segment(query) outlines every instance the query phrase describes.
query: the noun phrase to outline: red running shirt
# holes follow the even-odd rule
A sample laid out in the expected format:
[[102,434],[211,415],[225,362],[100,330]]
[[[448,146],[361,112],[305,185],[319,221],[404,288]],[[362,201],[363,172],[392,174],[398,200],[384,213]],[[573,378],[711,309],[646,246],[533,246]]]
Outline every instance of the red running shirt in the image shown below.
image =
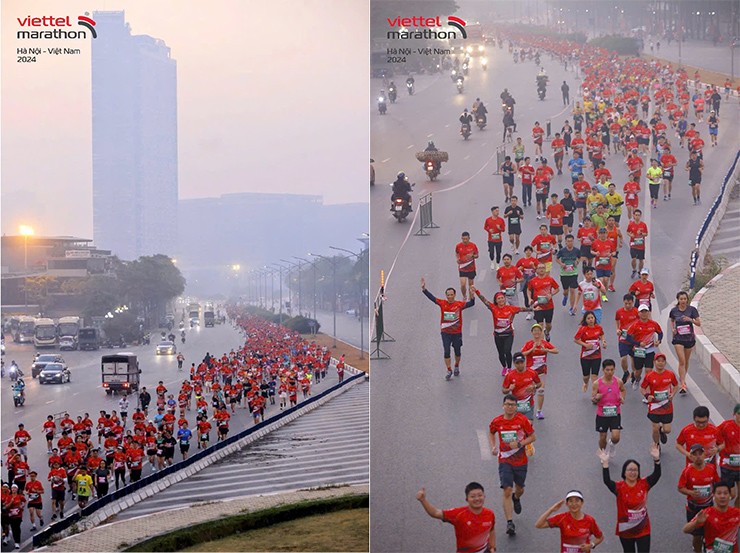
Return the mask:
[[616,482],[617,498],[617,524],[616,535],[625,538],[636,538],[651,534],[650,523],[647,511],[647,500],[649,485],[646,478],[641,478],[633,486],[629,486],[624,480]]
[[547,519],[548,525],[552,528],[560,528],[561,540],[561,544],[560,549],[561,553],[580,553],[580,545],[589,543],[592,535],[598,538],[603,535],[594,518],[586,514],[579,520],[574,519],[570,512],[565,512],[553,516]]
[[493,419],[488,427],[491,434],[499,433],[499,452],[498,459],[499,463],[507,463],[514,466],[522,466],[527,465],[528,459],[524,447],[512,448],[508,444],[514,441],[520,442],[535,432],[530,421],[525,416],[520,413],[516,413],[512,419],[506,419],[504,415],[500,415]]
[[485,551],[489,548],[489,539],[491,530],[495,524],[495,514],[489,509],[483,508],[479,514],[473,513],[468,506],[443,510],[443,520],[453,525],[455,529],[456,541],[456,551],[460,553],[481,553]]

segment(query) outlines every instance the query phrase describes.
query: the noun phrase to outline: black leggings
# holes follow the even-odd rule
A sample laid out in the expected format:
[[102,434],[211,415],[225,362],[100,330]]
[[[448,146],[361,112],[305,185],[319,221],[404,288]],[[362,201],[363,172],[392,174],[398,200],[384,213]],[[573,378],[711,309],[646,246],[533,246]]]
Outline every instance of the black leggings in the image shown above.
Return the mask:
[[118,491],[119,487],[119,477],[121,482],[122,482],[124,486],[126,485],[125,474],[125,468],[121,469],[117,469],[114,471],[116,488]]
[[13,538],[15,544],[21,544],[21,531],[22,517],[12,517],[9,519]]
[[501,258],[502,242],[496,242],[488,241],[488,247],[489,257],[492,262],[495,256],[496,263],[499,263]]
[[503,335],[495,334],[494,339],[498,354],[501,366],[510,369],[512,365],[512,349],[514,338],[513,334],[507,334]]
[[619,537],[624,553],[649,553],[650,549],[650,534],[637,538],[627,538]]
[[522,201],[524,205],[531,205],[532,197],[532,184],[522,184]]

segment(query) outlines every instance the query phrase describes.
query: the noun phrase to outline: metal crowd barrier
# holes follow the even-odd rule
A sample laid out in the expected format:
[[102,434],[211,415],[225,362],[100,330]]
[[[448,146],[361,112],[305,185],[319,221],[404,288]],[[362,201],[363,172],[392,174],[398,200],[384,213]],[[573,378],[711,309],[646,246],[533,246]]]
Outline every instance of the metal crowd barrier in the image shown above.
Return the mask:
[[419,211],[419,215],[420,229],[414,234],[417,236],[428,236],[429,234],[425,229],[439,228],[440,227],[433,222],[432,207],[432,194],[430,193],[424,196],[420,199],[418,207]]
[[498,146],[496,150],[496,171],[492,174],[498,175],[502,174],[501,168],[505,160],[506,154],[505,146]]

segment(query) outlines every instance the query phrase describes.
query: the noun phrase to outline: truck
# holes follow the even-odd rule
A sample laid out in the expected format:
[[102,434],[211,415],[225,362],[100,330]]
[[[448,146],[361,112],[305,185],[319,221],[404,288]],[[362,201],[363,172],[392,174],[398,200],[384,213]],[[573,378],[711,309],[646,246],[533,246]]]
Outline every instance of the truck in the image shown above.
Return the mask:
[[213,327],[215,323],[215,315],[213,309],[214,308],[206,308],[204,312],[204,326],[207,327]]
[[77,349],[78,345],[78,334],[80,329],[81,323],[80,317],[74,316],[70,316],[66,317],[63,317],[58,320],[57,328],[57,332],[59,339],[60,349],[62,349],[62,344],[69,341],[71,349]]
[[34,336],[33,341],[36,348],[42,348],[55,347],[57,342],[57,329],[53,320],[49,318],[39,318],[35,320]]
[[196,302],[191,302],[188,307],[188,316],[191,329],[195,325],[200,325],[200,305]]
[[136,354],[128,352],[123,352],[115,354],[101,356],[101,363],[102,386],[108,396],[114,393],[130,393],[134,390],[138,391],[141,371]]
[[78,330],[78,346],[79,350],[98,350],[100,347],[100,336],[97,328],[91,327],[85,327]]
[[17,329],[14,335],[14,342],[19,343],[33,343],[35,332],[35,318],[28,316],[20,316],[18,319],[18,324]]

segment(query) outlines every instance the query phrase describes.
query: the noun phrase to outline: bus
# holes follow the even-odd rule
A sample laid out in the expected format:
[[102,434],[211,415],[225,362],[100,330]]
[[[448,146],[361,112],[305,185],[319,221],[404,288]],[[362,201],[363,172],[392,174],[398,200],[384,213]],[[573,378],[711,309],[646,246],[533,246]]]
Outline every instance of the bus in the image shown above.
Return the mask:
[[40,318],[35,320],[34,344],[36,348],[51,347],[55,347],[57,342],[57,328],[52,319],[46,318]]
[[57,325],[58,335],[60,337],[68,336],[74,338],[77,342],[78,333],[81,326],[80,321],[81,321],[80,317],[74,316],[60,318]]
[[14,335],[14,341],[17,343],[31,343],[34,341],[35,329],[35,318],[28,316],[20,316],[18,319],[18,326],[15,334]]

